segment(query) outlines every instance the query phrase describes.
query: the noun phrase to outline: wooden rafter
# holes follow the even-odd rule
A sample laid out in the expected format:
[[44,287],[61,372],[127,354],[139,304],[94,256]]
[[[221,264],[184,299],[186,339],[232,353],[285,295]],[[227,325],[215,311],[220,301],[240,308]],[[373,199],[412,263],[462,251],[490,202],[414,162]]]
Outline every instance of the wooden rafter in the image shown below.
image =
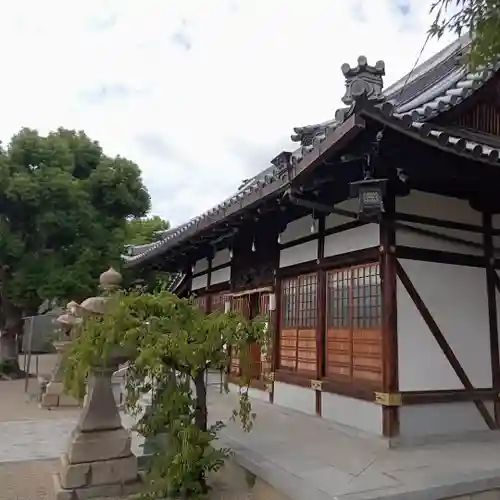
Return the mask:
[[[425,322],[459,379],[466,389],[473,391],[475,389],[470,380],[444,336],[442,332],[405,271],[399,262],[400,261],[396,261],[396,271],[398,276],[410,297],[414,303]],[[497,425],[487,409],[483,401],[479,399],[474,399],[474,403],[486,423],[490,429],[496,429]]]

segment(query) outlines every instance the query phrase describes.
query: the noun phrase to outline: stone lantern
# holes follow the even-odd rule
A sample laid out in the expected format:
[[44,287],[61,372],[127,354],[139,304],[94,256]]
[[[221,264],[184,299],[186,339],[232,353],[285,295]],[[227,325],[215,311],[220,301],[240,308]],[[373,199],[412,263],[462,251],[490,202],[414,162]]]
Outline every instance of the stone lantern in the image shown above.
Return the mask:
[[63,369],[62,362],[65,352],[71,343],[74,327],[80,323],[81,319],[74,315],[74,306],[77,302],[70,302],[66,308],[67,311],[54,320],[53,323],[59,326],[60,334],[58,339],[52,342],[57,352],[57,358],[55,366],[52,372],[51,377],[41,398],[41,406],[45,408],[76,406],[80,406],[80,403],[72,397],[64,392],[63,377]]
[[[112,389],[111,378],[114,371],[125,359],[121,352],[111,354],[103,365],[92,367],[88,376],[87,393],[78,423],[71,436],[67,450],[61,457],[60,472],[54,475],[54,483],[57,500],[65,500],[101,498],[122,498],[139,492],[141,487],[137,465],[137,459],[131,450],[131,433],[123,427]],[[88,298],[76,307],[78,314],[83,317],[105,314],[106,310],[107,295],[121,285],[122,277],[118,272],[111,268],[100,276],[100,287],[103,292],[101,296]]]

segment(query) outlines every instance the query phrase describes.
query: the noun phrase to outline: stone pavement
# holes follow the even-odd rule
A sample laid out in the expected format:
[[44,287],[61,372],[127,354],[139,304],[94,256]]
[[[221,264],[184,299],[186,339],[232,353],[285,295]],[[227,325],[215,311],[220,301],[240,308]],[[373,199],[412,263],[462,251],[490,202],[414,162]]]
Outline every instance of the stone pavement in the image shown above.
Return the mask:
[[[219,443],[234,449],[236,462],[288,496],[290,500],[379,500],[384,499],[403,500],[433,500],[463,496],[462,500],[470,499],[473,492],[500,489],[500,443],[493,432],[489,441],[478,441],[447,443],[412,448],[390,449],[379,440],[361,439],[348,433],[331,422],[254,400],[252,404],[257,416],[256,426],[251,433],[244,433],[236,423],[229,423],[222,433]],[[0,500],[52,500],[50,488],[46,482],[67,442],[79,412],[44,411],[39,414],[35,403],[17,402],[22,421],[5,420],[2,414],[10,403],[4,399],[9,383],[0,383]],[[235,394],[221,395],[214,385],[209,396],[209,415],[211,420],[227,420],[238,401]],[[234,490],[215,497],[220,500],[251,498],[248,492],[241,491],[239,484]],[[500,498],[500,494],[491,491],[479,497],[483,500]],[[123,424],[130,426],[133,422],[126,417]],[[138,441],[134,439],[136,453]]]
[[[290,500],[435,500],[449,498],[495,500],[500,499],[500,444],[497,432],[490,432],[488,441],[451,442],[424,446],[390,449],[379,439],[360,438],[330,421],[254,400],[252,406],[258,417],[251,433],[244,433],[236,423],[231,423],[222,431],[219,443],[234,450],[237,463],[288,496]],[[212,420],[224,418],[237,402],[235,394],[221,395],[212,393],[209,414]],[[470,495],[482,491],[479,497]]]
[[57,457],[64,451],[68,437],[71,432],[74,428],[76,423],[76,419],[61,418],[57,419],[33,421],[22,421],[0,422],[0,463],[49,459],[53,459]]

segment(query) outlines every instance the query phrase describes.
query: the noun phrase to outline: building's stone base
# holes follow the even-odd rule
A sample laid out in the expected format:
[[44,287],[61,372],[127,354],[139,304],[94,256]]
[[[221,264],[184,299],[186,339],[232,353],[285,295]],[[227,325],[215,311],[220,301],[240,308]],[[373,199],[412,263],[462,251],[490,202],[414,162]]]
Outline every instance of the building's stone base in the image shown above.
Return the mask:
[[484,491],[483,492],[473,493],[469,495],[454,497],[449,498],[446,500],[500,500],[500,492],[499,488],[494,490]]
[[[134,496],[141,492],[143,488],[143,484],[138,475],[135,480],[126,483],[102,484],[78,488],[73,488],[67,489],[62,487],[60,474],[57,473],[53,475],[55,500],[78,500],[117,499],[124,500],[129,497]],[[113,479],[110,475],[109,480]]]

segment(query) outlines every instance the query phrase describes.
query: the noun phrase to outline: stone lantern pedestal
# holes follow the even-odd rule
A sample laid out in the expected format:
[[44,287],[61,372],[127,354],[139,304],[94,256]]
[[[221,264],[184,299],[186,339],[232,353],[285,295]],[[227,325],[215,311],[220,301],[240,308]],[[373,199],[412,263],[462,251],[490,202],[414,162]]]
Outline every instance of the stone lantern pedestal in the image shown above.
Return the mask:
[[53,342],[53,344],[57,352],[57,358],[56,365],[52,373],[51,379],[47,385],[45,391],[42,396],[41,402],[41,406],[45,408],[50,408],[63,406],[66,407],[71,407],[80,406],[80,403],[71,396],[65,393],[63,381],[63,369],[62,364],[64,353],[71,343],[71,341],[69,340]]
[[[120,364],[127,359],[118,351],[110,354],[104,365],[91,367],[87,385],[87,393],[80,419],[70,438],[67,450],[60,458],[60,471],[54,475],[54,487],[57,500],[74,500],[114,498],[123,498],[140,492],[142,487],[137,466],[137,457],[131,452],[131,433],[123,427],[113,393],[111,377]],[[91,297],[80,303],[79,310],[82,315],[105,314],[106,297]],[[103,289],[116,288],[121,281],[121,276],[115,271],[111,269],[101,275],[100,284]]]
[[131,452],[131,435],[122,425],[111,387],[111,378],[114,368],[98,369],[94,368],[89,377],[87,399],[78,423],[71,436],[67,451],[61,456],[60,472],[54,475],[54,483],[57,500],[74,500],[98,498],[122,498],[140,492],[142,485],[138,474],[137,457]]

